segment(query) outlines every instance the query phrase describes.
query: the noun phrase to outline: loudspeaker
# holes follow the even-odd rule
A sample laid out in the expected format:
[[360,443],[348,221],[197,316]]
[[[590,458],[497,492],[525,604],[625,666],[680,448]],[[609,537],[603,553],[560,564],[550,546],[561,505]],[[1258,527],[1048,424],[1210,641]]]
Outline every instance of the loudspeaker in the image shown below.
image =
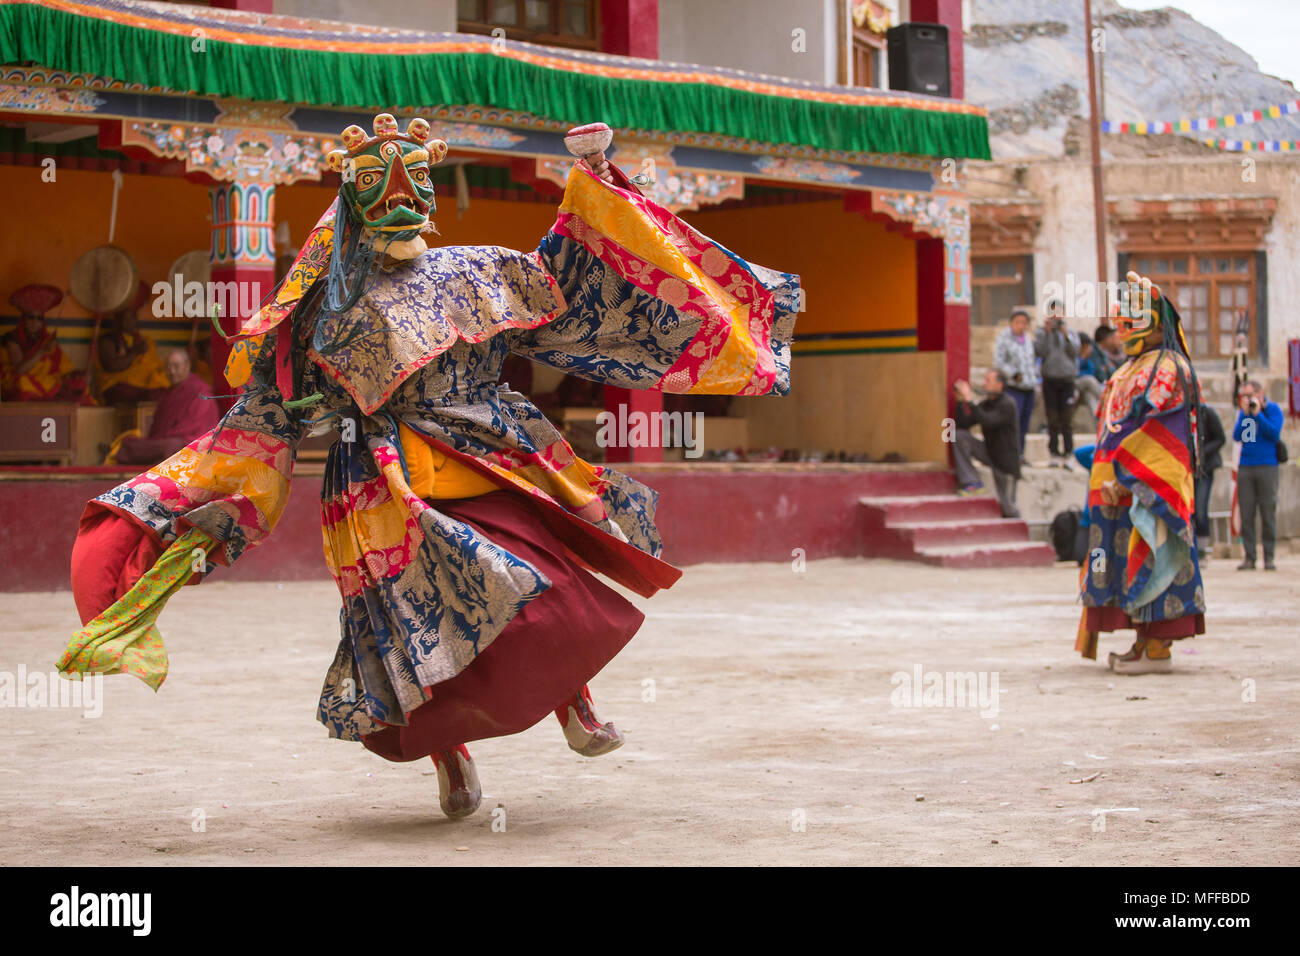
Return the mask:
[[888,29],[886,36],[890,89],[917,92],[946,97],[951,95],[948,35],[948,28],[942,24],[904,23]]

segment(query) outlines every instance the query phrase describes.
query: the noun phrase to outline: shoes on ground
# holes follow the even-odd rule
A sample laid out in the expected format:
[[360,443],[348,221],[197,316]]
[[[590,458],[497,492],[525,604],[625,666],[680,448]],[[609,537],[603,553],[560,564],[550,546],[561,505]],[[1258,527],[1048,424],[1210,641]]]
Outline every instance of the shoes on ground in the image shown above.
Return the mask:
[[1172,673],[1172,656],[1152,659],[1144,648],[1136,651],[1132,649],[1124,655],[1110,653],[1108,657],[1109,668],[1117,674],[1126,675],[1136,675],[1156,673]]

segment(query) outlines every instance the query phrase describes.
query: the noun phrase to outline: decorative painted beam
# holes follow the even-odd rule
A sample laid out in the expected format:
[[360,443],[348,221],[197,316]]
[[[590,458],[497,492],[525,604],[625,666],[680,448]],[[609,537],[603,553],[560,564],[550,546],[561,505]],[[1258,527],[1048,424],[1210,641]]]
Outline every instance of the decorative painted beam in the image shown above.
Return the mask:
[[18,0],[0,4],[0,64],[32,63],[51,70],[108,75],[119,82],[203,96],[369,110],[417,106],[431,97],[445,103],[483,102],[488,108],[531,111],[552,121],[572,124],[598,118],[615,128],[682,131],[776,144],[801,144],[823,149],[960,158],[990,158],[985,111],[962,101],[901,92],[824,85],[721,68],[597,54],[471,35],[423,33],[131,0]]

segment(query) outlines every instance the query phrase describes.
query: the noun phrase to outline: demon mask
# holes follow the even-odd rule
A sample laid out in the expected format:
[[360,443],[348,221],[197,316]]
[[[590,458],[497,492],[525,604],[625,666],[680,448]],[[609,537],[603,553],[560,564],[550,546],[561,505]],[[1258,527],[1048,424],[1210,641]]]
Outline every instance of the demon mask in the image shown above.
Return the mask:
[[429,138],[430,124],[422,118],[413,119],[402,134],[393,115],[385,113],[377,115],[373,122],[374,135],[368,137],[360,126],[349,126],[340,134],[345,148],[330,152],[326,158],[330,168],[342,175],[341,203],[380,248],[395,259],[413,258],[428,249],[420,234],[431,229],[430,214],[435,208],[433,185],[430,176],[430,167],[445,158],[448,147],[443,140]]

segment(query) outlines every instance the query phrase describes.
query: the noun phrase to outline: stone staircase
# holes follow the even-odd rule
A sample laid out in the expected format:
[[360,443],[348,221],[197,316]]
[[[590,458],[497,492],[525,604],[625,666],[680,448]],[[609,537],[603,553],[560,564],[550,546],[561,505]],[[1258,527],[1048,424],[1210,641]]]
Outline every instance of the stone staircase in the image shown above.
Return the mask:
[[1002,518],[996,498],[989,493],[968,497],[957,496],[951,473],[931,473],[907,494],[859,498],[863,556],[913,560],[949,568],[1050,566],[1056,558],[1050,545],[1029,540],[1029,528],[1024,520]]

